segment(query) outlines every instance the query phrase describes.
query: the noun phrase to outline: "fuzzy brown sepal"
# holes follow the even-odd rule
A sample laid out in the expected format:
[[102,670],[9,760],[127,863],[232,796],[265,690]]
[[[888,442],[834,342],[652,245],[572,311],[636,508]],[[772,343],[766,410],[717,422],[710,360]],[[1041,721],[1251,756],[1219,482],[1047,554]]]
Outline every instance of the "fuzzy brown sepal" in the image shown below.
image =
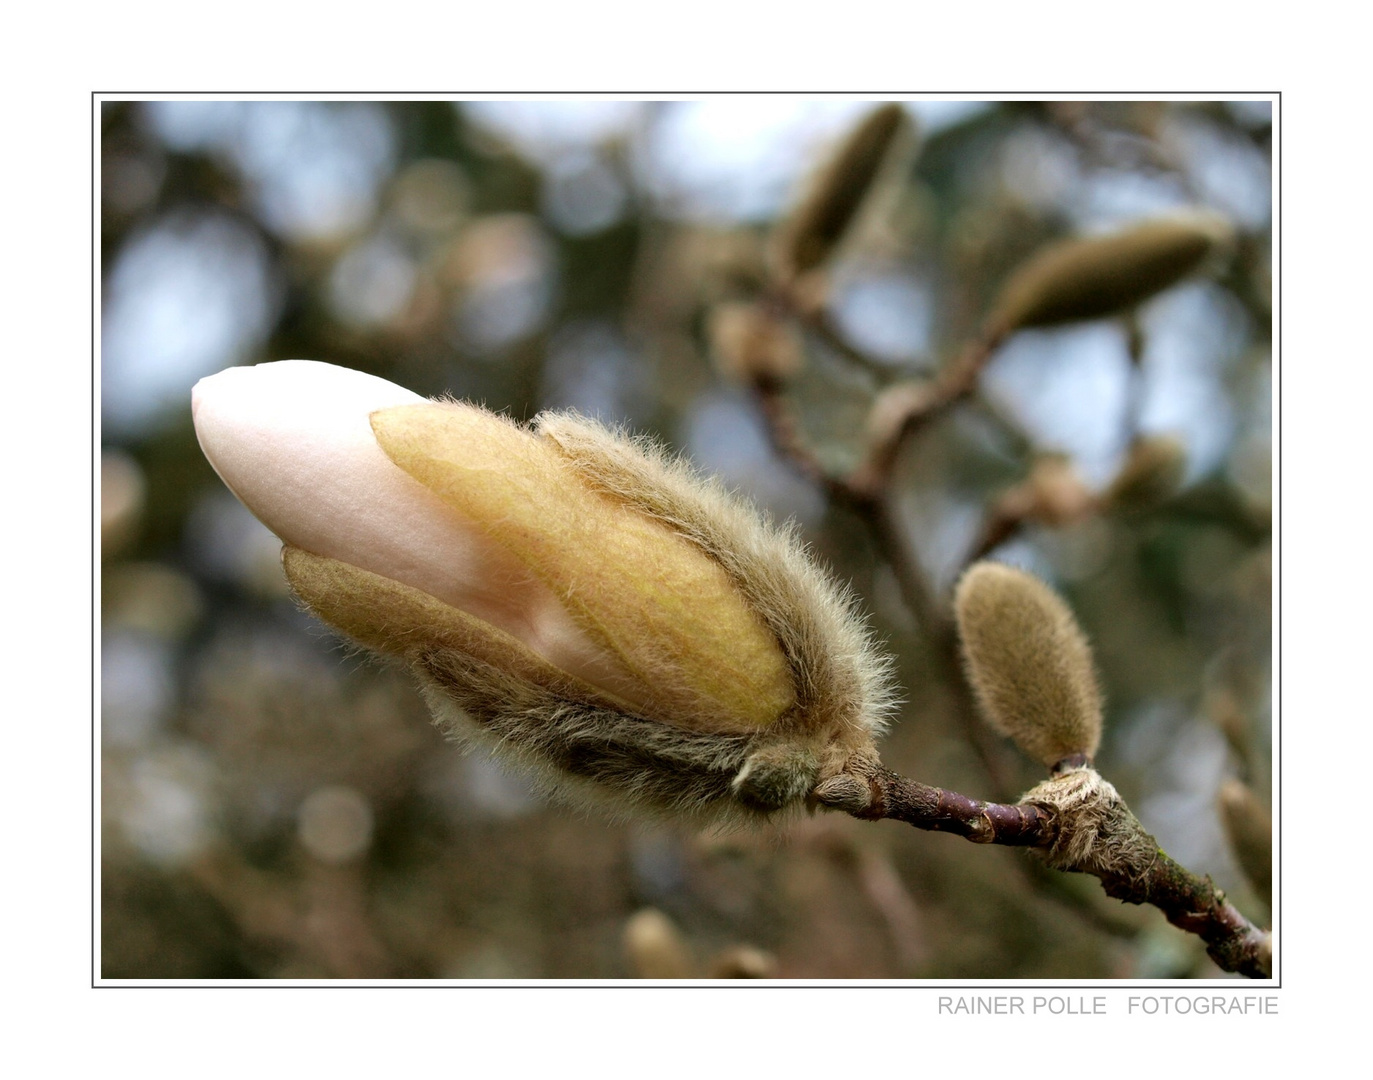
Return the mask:
[[1054,817],[1056,835],[1053,844],[1042,850],[1046,859],[1055,868],[1084,871],[1098,876],[1128,874],[1149,866],[1159,852],[1157,842],[1143,828],[1112,785],[1091,768],[1066,769],[1023,795],[1022,802],[1042,807]]
[[796,695],[796,704],[763,734],[809,749],[818,761],[821,781],[843,773],[851,759],[876,759],[875,738],[880,735],[896,702],[889,660],[880,654],[851,594],[825,575],[806,551],[794,528],[779,528],[760,518],[757,510],[730,495],[717,481],[703,479],[688,465],[645,440],[630,440],[584,418],[548,413],[536,419],[536,427],[572,461],[583,480],[606,493],[621,498],[699,546],[722,567],[776,637],[789,666]]
[[631,810],[654,817],[690,819],[698,824],[740,825],[790,807],[799,807],[819,777],[816,760],[806,749],[777,744],[765,737],[689,731],[614,709],[575,701],[522,681],[462,653],[428,653],[414,664],[426,699],[440,729],[460,743],[482,747],[527,776],[543,793],[559,801],[594,806],[613,817]]
[[554,667],[510,636],[411,587],[334,560],[287,547],[282,562],[296,595],[309,610],[362,646],[409,663],[441,730],[460,743],[482,747],[521,771],[546,793],[561,800],[594,804],[613,813],[632,808],[652,815],[689,817],[701,822],[743,823],[788,807],[799,807],[819,779],[819,755],[813,745],[777,733],[735,734],[696,731],[640,717],[622,702]]

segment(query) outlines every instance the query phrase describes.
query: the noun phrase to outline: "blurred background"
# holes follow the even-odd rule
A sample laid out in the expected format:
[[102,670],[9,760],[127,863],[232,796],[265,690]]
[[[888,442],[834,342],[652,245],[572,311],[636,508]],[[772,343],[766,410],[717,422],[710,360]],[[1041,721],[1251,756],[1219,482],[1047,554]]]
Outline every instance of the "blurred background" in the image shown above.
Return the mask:
[[[882,749],[892,769],[976,797],[1015,798],[1042,770],[970,722],[958,672],[907,606],[868,526],[775,452],[756,396],[743,379],[730,317],[767,290],[770,237],[832,145],[873,109],[873,103],[761,96],[690,101],[104,102],[101,112],[101,969],[106,978],[1134,978],[1219,976],[1200,945],[1157,913],[1106,900],[1096,880],[1046,872],[1026,853],[829,814],[727,836],[604,821],[543,804],[521,780],[439,738],[406,674],[358,658],[290,602],[278,564],[279,543],[225,490],[195,444],[188,397],[196,379],[234,364],[309,357],[372,372],[424,394],[450,393],[520,418],[568,407],[653,434],[781,518],[796,518],[820,557],[853,586],[897,661],[907,703]],[[918,433],[895,466],[899,521],[937,606],[978,547],[1041,574],[1069,599],[1095,646],[1109,713],[1099,765],[1173,858],[1217,881],[1255,922],[1269,919],[1262,872],[1244,873],[1217,800],[1242,782],[1260,816],[1271,795],[1271,105],[1267,102],[914,102],[906,103],[921,140],[888,171],[849,237],[810,284],[806,316],[787,324],[787,400],[821,463],[841,471],[861,460],[870,410],[884,389],[929,376],[961,351],[1006,275],[1044,243],[1197,206],[1225,215],[1238,232],[1225,260],[1122,317],[1016,334],[993,357],[976,395]],[[1129,498],[1102,500],[1142,434],[1176,449],[1167,483]],[[987,530],[1048,462],[1086,500]]]

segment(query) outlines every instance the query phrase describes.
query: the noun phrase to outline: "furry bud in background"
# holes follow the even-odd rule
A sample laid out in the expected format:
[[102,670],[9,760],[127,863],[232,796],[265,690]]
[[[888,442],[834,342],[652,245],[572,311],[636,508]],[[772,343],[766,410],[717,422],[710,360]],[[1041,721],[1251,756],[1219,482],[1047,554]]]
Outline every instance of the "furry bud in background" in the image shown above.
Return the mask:
[[1094,511],[1095,499],[1069,458],[1063,454],[1045,453],[1035,460],[1025,481],[1002,496],[998,504],[1002,512],[1056,526],[1069,525],[1081,520]]
[[1028,573],[997,563],[979,562],[961,578],[955,593],[955,612],[968,676],[983,715],[997,730],[1013,739],[1024,752],[1051,768],[1078,755],[1091,759],[1099,744],[1102,722],[1102,702],[1093,670],[1090,648],[1067,605],[1048,587]]
[[471,405],[426,400],[371,376],[325,364],[290,361],[228,370],[198,383],[192,405],[201,447],[226,483],[284,542],[284,571],[299,600],[325,622],[364,648],[401,660],[413,670],[441,727],[525,769],[552,792],[606,805],[715,819],[765,814],[800,804],[819,782],[876,757],[873,741],[890,706],[889,676],[850,600],[811,561],[797,539],[655,447],[575,416],[544,414],[529,429]]
[[1107,500],[1115,507],[1125,510],[1142,510],[1153,506],[1170,496],[1178,489],[1186,471],[1187,461],[1186,448],[1179,439],[1166,435],[1151,435],[1137,437],[1132,443],[1127,458],[1106,493]]
[[711,311],[708,323],[708,336],[717,369],[728,378],[748,384],[779,385],[797,376],[804,368],[804,347],[798,331],[786,321],[757,304],[744,302],[730,302],[717,305]]
[[901,104],[892,102],[873,110],[855,127],[811,181],[806,193],[775,236],[774,255],[779,277],[788,282],[822,265],[833,255],[888,170],[895,163],[906,157],[915,145],[915,128],[910,115]]
[[655,908],[645,908],[637,912],[626,921],[622,931],[622,947],[629,966],[634,976],[638,978],[660,980],[693,978],[697,976],[697,966],[689,945],[681,931],[667,915]]
[[1180,281],[1233,243],[1234,227],[1217,215],[1197,213],[1189,216],[1148,222],[1118,233],[1063,241],[1044,248],[1010,276],[988,322],[988,336],[997,337],[1024,328],[1039,327],[1117,315]]
[[1252,789],[1238,780],[1229,780],[1222,785],[1218,798],[1222,822],[1233,851],[1246,877],[1266,904],[1272,905],[1272,824],[1269,812]]

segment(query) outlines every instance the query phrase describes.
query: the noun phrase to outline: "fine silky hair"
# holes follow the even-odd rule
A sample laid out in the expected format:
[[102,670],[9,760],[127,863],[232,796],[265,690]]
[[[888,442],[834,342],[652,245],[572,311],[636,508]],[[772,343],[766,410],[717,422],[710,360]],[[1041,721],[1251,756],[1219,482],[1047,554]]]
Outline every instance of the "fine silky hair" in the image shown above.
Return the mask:
[[1014,567],[983,561],[968,570],[958,584],[954,604],[967,674],[984,717],[999,731],[1013,739],[1023,751],[1050,768],[1075,755],[1090,759],[1098,748],[1102,725],[1102,704],[1089,645],[1067,604],[1037,578]]

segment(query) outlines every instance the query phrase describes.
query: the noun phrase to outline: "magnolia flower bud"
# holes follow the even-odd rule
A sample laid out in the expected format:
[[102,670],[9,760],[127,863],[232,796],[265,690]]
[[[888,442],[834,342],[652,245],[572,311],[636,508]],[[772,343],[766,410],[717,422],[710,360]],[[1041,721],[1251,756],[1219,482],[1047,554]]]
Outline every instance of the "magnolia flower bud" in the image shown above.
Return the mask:
[[779,809],[802,801],[819,782],[876,755],[871,745],[890,701],[886,672],[848,598],[811,563],[797,541],[660,451],[577,417],[544,414],[530,430],[474,406],[426,400],[376,378],[324,364],[292,361],[226,371],[198,383],[192,404],[202,448],[231,489],[284,540],[283,567],[298,598],[320,618],[362,646],[402,660],[413,669],[440,724],[527,768],[551,790],[654,809],[716,814]]
[[969,678],[984,716],[996,729],[1012,738],[1024,752],[1051,767],[1078,755],[1090,759],[1096,752],[1101,735],[1102,707],[1089,646],[1067,605],[1050,589],[1028,573],[1000,564],[982,561],[970,568],[960,581],[955,594],[955,614]]
[[1134,440],[1123,465],[1106,492],[1106,498],[1112,505],[1122,509],[1146,509],[1164,500],[1178,488],[1186,471],[1186,448],[1177,438],[1166,435],[1139,436]]
[[1035,461],[1025,484],[1025,489],[1030,501],[1030,516],[1050,526],[1068,525],[1079,521],[1091,513],[1094,503],[1092,494],[1077,472],[1070,458],[1061,454],[1049,453],[1041,456]]
[[1222,822],[1236,857],[1244,874],[1264,901],[1271,906],[1272,884],[1272,823],[1270,814],[1253,790],[1239,780],[1228,780],[1220,788],[1218,799]]
[[622,946],[630,967],[635,977],[660,980],[693,978],[697,974],[695,961],[688,943],[678,926],[665,913],[653,908],[646,908],[637,912],[626,921],[622,933]]
[[788,282],[821,265],[834,254],[888,169],[914,147],[914,122],[899,102],[889,102],[873,110],[857,124],[812,179],[806,193],[774,237],[774,257],[780,276]]
[[1235,232],[1229,221],[1212,214],[1197,213],[1152,221],[1109,235],[1070,239],[1045,247],[1010,276],[988,322],[989,336],[996,337],[1022,328],[1048,326],[1115,315],[1176,284],[1232,242]]

